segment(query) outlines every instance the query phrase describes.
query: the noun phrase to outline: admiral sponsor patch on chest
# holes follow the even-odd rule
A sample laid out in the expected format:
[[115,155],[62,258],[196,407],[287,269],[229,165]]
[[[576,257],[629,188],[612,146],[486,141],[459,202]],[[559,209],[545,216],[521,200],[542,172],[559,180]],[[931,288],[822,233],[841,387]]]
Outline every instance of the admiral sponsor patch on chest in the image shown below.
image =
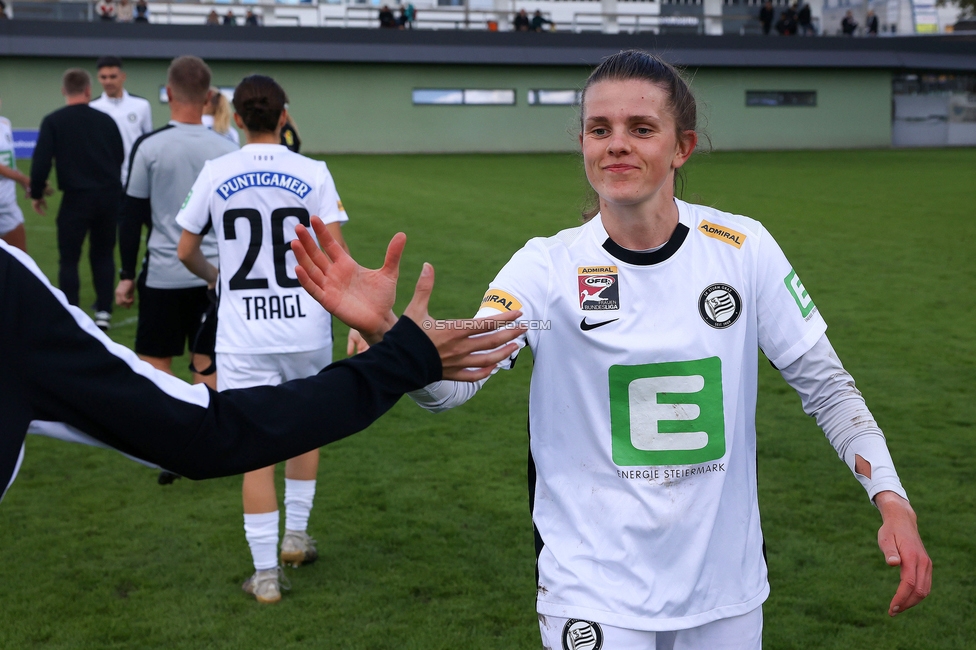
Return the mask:
[[617,266],[578,266],[578,285],[580,308],[586,311],[596,311],[619,310],[620,306],[618,275]]
[[707,236],[722,241],[735,247],[739,250],[747,237],[746,235],[737,231],[714,224],[703,219],[698,227],[698,231]]

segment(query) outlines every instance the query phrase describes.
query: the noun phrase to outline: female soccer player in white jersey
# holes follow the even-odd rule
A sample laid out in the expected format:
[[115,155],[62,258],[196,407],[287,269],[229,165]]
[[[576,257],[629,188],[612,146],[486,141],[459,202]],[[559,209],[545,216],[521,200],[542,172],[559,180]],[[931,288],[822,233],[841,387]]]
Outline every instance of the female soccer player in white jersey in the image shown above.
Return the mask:
[[[311,214],[320,217],[333,237],[342,243],[340,226],[347,218],[325,163],[294,154],[279,143],[279,132],[286,119],[284,90],[270,77],[255,75],[245,78],[234,91],[235,122],[245,131],[247,144],[238,151],[207,162],[176,219],[184,229],[177,253],[189,269],[213,285],[218,281],[217,378],[219,390],[260,385],[273,385],[314,374],[330,363],[332,352],[331,315],[305,295],[291,270],[294,265],[289,246],[297,223],[308,225]],[[253,554],[255,573],[243,586],[261,602],[280,601],[278,553],[279,518],[273,466],[245,474],[243,488],[245,535]],[[286,530],[281,547],[281,562],[296,565],[316,560],[317,551],[306,530],[314,495],[319,456],[315,450],[286,462]],[[200,252],[200,241],[212,225],[218,239],[219,273]]]
[[[882,514],[879,544],[888,564],[901,567],[901,581],[888,610],[892,616],[918,603],[930,591],[931,566],[882,434],[825,335],[826,324],[784,254],[764,227],[754,220],[675,199],[675,175],[696,148],[696,106],[689,88],[671,66],[644,52],[628,51],[609,57],[591,75],[582,95],[580,139],[586,176],[599,197],[599,212],[582,226],[528,242],[496,276],[484,298],[480,315],[520,309],[529,328],[520,343],[531,347],[534,361],[529,400],[530,494],[538,558],[538,609],[543,645],[553,650],[760,649],[763,603],[769,592],[757,498],[755,415],[759,348],[796,391]],[[438,381],[412,396],[433,412],[459,405],[474,395],[480,385]],[[314,255],[314,243],[300,232],[304,249]]]

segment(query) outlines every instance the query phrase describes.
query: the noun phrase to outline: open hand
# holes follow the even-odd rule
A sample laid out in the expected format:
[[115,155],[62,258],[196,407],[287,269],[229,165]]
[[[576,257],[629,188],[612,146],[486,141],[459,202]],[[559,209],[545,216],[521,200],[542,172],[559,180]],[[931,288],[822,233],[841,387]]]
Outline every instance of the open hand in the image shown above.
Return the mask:
[[399,264],[407,237],[402,233],[397,233],[390,242],[383,266],[379,269],[367,269],[358,264],[333,238],[319,218],[312,216],[311,223],[322,248],[301,224],[296,227],[297,239],[292,241],[291,245],[299,265],[295,268],[298,279],[307,292],[327,310],[352,329],[358,330],[369,344],[376,344],[397,320],[391,309],[395,301]]

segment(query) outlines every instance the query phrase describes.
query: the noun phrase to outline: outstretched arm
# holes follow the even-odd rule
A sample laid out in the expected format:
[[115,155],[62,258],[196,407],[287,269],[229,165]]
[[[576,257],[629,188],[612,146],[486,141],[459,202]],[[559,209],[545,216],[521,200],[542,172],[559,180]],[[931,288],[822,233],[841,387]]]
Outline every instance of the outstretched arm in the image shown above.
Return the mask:
[[[303,226],[296,226],[298,237],[291,245],[299,264],[296,274],[303,287],[327,310],[347,325],[360,331],[369,343],[377,342],[396,320],[392,307],[395,300],[399,265],[406,239],[403,233],[396,234],[389,244],[384,264],[380,269],[367,269],[356,263],[331,236],[318,218],[313,216],[312,225],[321,244],[321,249]],[[509,356],[517,349],[517,344],[509,343],[523,332],[521,328],[506,326],[522,313],[511,312],[489,319],[445,321],[435,320],[428,314],[428,302],[434,283],[434,268],[425,263],[412,300],[403,314],[420,326],[436,347],[441,358],[444,379],[474,381],[489,376],[497,362]]]

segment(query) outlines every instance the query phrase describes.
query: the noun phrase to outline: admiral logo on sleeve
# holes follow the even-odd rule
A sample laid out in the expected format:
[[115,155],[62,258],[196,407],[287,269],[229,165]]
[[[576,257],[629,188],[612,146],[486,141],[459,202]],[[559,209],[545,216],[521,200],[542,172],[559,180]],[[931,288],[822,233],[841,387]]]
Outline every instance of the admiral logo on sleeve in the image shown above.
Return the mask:
[[504,291],[497,289],[490,289],[485,295],[481,304],[481,308],[491,308],[503,312],[520,310],[522,306],[520,302],[512,295]]
[[239,191],[254,187],[273,187],[287,190],[304,199],[312,189],[310,185],[302,180],[287,174],[275,172],[249,172],[235,176],[220,184],[215,191],[225,200]]
[[596,311],[619,310],[620,306],[618,275],[618,270],[616,266],[584,266],[578,268],[578,285],[580,308],[586,311]]
[[748,236],[737,231],[714,224],[703,219],[697,229],[704,235],[718,240],[733,246],[739,250]]

